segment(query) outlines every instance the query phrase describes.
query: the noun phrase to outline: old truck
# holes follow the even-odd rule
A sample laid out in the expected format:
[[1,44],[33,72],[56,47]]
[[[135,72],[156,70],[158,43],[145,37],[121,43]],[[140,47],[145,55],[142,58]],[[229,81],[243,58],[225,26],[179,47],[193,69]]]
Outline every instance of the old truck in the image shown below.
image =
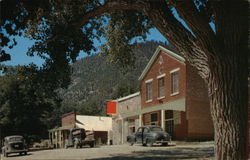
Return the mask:
[[68,137],[65,142],[65,148],[72,147],[76,148],[80,148],[85,145],[89,145],[90,147],[94,147],[95,145],[94,132],[92,131],[85,131],[85,129],[81,128],[74,128],[69,130],[69,134]]
[[26,155],[28,151],[28,149],[25,141],[23,137],[23,136],[18,135],[14,135],[12,136],[8,136],[4,138],[4,146],[2,148],[3,155],[6,157],[8,157],[9,154],[15,153],[19,153],[21,155],[22,153]]

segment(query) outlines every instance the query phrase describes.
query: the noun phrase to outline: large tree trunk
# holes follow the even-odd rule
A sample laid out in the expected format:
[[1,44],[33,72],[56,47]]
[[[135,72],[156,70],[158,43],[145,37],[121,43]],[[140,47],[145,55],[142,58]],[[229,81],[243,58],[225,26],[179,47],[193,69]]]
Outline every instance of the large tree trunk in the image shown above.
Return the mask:
[[214,123],[215,135],[215,160],[243,160],[245,157],[245,148],[247,140],[247,118],[248,104],[247,73],[247,66],[246,62],[242,57],[230,56],[225,56],[222,58],[218,58],[210,66],[210,75],[207,81],[208,83],[209,94],[211,111],[212,118]]

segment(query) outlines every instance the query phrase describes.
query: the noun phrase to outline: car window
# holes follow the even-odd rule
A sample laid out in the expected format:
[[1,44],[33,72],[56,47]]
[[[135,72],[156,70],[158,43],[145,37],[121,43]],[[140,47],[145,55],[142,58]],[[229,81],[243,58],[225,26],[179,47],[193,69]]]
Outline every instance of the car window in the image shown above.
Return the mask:
[[149,129],[148,128],[144,128],[144,133],[148,133],[149,131]]
[[151,131],[163,131],[162,128],[158,127],[153,127],[152,126]]
[[137,132],[140,133],[142,132],[142,128],[138,128]]

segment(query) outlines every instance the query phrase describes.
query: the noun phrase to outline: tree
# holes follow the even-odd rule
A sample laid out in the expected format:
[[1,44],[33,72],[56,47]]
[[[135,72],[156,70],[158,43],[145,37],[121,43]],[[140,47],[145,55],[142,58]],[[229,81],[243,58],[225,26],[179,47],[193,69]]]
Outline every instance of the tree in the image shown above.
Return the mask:
[[[64,0],[58,1],[54,0],[46,1],[15,1],[1,0],[3,18],[1,25],[8,35],[22,34],[24,32],[31,38],[37,40],[36,44],[28,51],[30,55],[37,54],[47,59],[49,65],[54,64],[62,66],[75,59],[80,50],[90,52],[93,47],[93,38],[105,36],[108,42],[103,47],[103,52],[108,52],[112,62],[124,64],[129,64],[133,59],[129,45],[136,41],[138,37],[145,38],[148,29],[153,26],[157,28],[168,40],[193,66],[197,68],[200,76],[207,82],[211,108],[211,113],[215,129],[215,158],[219,160],[224,159],[230,159],[234,160],[243,159],[245,155],[245,151],[247,132],[247,109],[248,101],[247,94],[248,60],[249,56],[248,41],[249,28],[248,19],[248,11],[249,5],[247,1],[241,0],[135,0],[78,0],[70,1]],[[11,44],[9,43],[9,37],[2,33],[2,41],[1,46],[7,46],[11,47],[15,45],[15,41]],[[1,56],[1,60],[7,60],[10,56],[2,49]],[[178,16],[184,21],[186,25],[180,22]],[[214,29],[210,27],[209,23],[214,24]]]
[[42,138],[47,137],[47,130],[55,126],[53,119],[56,115],[51,116],[51,112],[52,112],[59,108],[60,104],[60,100],[54,87],[56,85],[52,85],[46,81],[45,76],[46,75],[39,72],[38,68],[33,65],[28,66],[20,66],[13,68],[7,70],[4,74],[0,76],[0,126],[2,131],[1,135],[4,136],[19,134],[24,135],[29,141],[31,137]]

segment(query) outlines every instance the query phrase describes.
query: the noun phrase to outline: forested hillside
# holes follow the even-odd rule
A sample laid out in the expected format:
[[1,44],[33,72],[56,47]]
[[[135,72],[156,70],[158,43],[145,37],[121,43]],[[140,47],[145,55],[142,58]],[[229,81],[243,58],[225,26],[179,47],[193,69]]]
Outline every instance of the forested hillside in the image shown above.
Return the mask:
[[86,57],[78,61],[72,65],[73,71],[72,79],[72,83],[67,90],[60,91],[60,94],[63,100],[62,105],[61,111],[65,113],[74,110],[79,114],[92,115],[99,115],[103,113],[104,109],[105,101],[125,96],[135,92],[139,91],[139,83],[138,79],[141,73],[153,54],[155,50],[160,43],[151,41],[149,42],[141,43],[136,46],[133,50],[135,57],[135,62],[134,66],[130,66],[128,69],[124,69],[118,65],[114,64],[108,64],[105,56],[98,55],[98,54]]

